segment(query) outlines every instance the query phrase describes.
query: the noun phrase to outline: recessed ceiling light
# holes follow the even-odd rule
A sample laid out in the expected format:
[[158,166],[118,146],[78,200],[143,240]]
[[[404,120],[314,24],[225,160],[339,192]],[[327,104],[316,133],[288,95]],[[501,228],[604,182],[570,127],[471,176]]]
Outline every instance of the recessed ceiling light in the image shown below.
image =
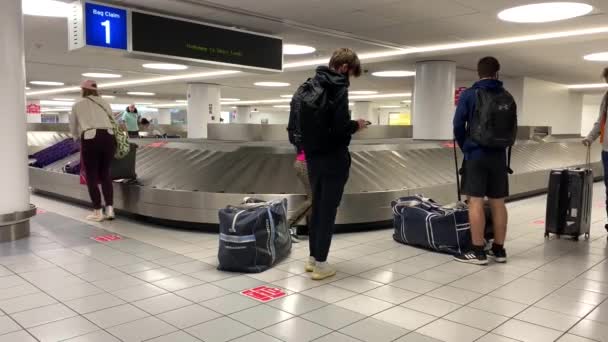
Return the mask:
[[102,98],[110,99],[114,99],[116,97],[112,95],[101,95]]
[[372,75],[378,77],[410,77],[415,75],[416,73],[412,71],[400,70],[395,70],[391,71],[383,71],[373,72]]
[[524,5],[511,8],[502,11],[497,15],[501,20],[506,21],[520,23],[540,23],[558,21],[577,17],[585,15],[589,13],[593,10],[593,6],[584,3],[576,2],[548,2],[544,3],[540,3]]
[[288,105],[275,105],[272,107],[277,108],[290,108],[290,106]]
[[291,98],[294,96],[292,95],[284,94],[286,95],[280,95],[281,98]]
[[66,106],[70,106],[74,105],[74,102],[72,101],[63,101],[45,100],[41,100],[40,103],[40,105],[51,106],[61,106],[65,107]]
[[288,55],[294,55],[309,54],[314,52],[317,50],[313,47],[304,45],[290,44],[284,44],[283,47],[283,54]]
[[413,94],[409,93],[391,93],[387,94],[383,94],[365,95],[359,95],[349,96],[349,99],[355,100],[362,99],[370,99],[391,98],[398,98],[409,97]]
[[72,98],[53,98],[54,101],[74,101],[74,99]]
[[405,101],[401,101],[401,103],[410,103],[413,101],[409,100],[403,100]]
[[24,0],[22,4],[22,8],[23,14],[28,15],[36,16],[57,17],[68,17],[70,13],[70,5],[65,2],[53,0]]
[[567,87],[571,89],[592,89],[607,88],[608,86],[608,84],[606,83],[598,83],[594,84],[582,84],[568,85]]
[[286,87],[291,85],[289,83],[281,82],[258,82],[254,83],[255,86],[266,87]]
[[231,102],[236,101],[240,101],[240,99],[236,98],[222,98],[219,100],[224,101]]
[[31,81],[28,83],[36,85],[49,86],[63,86],[64,84],[63,82],[45,81]]
[[584,56],[584,59],[590,61],[601,61],[603,62],[608,61],[608,52],[601,52],[599,53],[595,53]]
[[154,103],[148,102],[136,102],[135,105],[145,106],[146,105],[151,105]]
[[401,108],[401,106],[395,105],[385,105],[383,106],[379,106],[379,108],[388,109]]
[[119,74],[103,73],[97,73],[93,72],[91,73],[84,73],[81,75],[85,77],[96,78],[120,78],[123,76]]
[[145,68],[161,70],[183,70],[188,69],[188,66],[179,64],[165,63],[149,63],[141,65]]
[[128,95],[141,96],[153,96],[156,94],[152,92],[127,92]]
[[371,95],[379,93],[377,91],[361,90],[359,91],[349,91],[349,94],[356,95]]
[[187,100],[177,100],[174,102],[181,103],[186,103],[189,101]]
[[32,88],[29,87],[25,87],[25,90],[30,90]]

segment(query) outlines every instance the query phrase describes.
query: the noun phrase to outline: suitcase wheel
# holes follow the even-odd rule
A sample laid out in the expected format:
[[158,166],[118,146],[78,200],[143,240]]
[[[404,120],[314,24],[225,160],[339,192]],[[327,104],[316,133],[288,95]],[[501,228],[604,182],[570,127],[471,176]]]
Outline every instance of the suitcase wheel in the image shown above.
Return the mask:
[[585,240],[589,240],[590,236],[590,234],[589,233],[585,233]]
[[574,236],[573,239],[573,241],[579,241],[579,236]]
[[550,237],[550,235],[547,231],[546,233],[545,231],[544,236],[546,239]]

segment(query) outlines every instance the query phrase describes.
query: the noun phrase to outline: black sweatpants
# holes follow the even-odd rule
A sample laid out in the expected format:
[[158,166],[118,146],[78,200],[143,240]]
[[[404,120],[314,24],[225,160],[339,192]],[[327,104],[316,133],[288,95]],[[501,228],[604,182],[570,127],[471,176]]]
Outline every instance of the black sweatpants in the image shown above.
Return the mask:
[[337,211],[341,201],[345,185],[348,179],[351,162],[349,151],[345,150],[328,154],[307,156],[307,162],[312,192],[312,204],[313,202],[311,221],[309,225],[309,233],[310,255],[314,257],[317,262],[326,262],[331,243]]
[[109,134],[107,130],[96,130],[96,134],[93,139],[85,140],[84,135],[81,139],[81,151],[86,177],[88,190],[94,209],[102,209],[101,192],[100,194],[99,185],[101,186],[106,207],[113,205],[113,185],[110,173],[110,169],[116,147],[116,141],[113,135]]

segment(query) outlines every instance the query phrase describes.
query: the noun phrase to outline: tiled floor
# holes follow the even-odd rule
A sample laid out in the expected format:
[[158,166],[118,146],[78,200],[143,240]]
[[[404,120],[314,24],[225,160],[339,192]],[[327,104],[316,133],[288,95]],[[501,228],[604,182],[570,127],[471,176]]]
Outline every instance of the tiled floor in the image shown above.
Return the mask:
[[[431,342],[436,341],[459,342],[556,341],[567,342],[608,341],[608,268],[606,234],[604,230],[603,186],[597,184],[595,190],[592,237],[590,241],[544,240],[542,222],[545,205],[545,196],[510,203],[509,264],[483,267],[458,264],[446,256],[394,243],[390,229],[336,235],[330,259],[338,267],[339,275],[329,280],[315,283],[303,270],[303,261],[307,256],[307,242],[296,244],[289,259],[265,273],[245,275],[216,271],[217,235],[148,225],[122,218],[113,222],[91,225],[78,220],[87,213],[86,209],[33,195],[33,201],[46,211],[33,220],[33,235],[25,240],[0,245],[0,342],[59,341],[83,342],[150,341],[158,342],[233,341],[239,342],[306,341],[335,342],[364,341]],[[261,285],[284,288],[286,297],[264,304],[242,296],[239,291]],[[117,233],[124,239],[105,243],[96,242],[90,237]]]

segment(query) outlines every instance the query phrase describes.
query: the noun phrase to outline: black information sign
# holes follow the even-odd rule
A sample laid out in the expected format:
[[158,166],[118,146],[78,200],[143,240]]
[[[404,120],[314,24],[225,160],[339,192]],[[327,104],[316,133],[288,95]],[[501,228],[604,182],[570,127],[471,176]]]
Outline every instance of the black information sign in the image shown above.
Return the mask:
[[203,24],[133,11],[131,31],[132,37],[132,52],[167,56],[187,59],[204,62],[220,63],[252,68],[282,71],[283,60],[282,47],[282,39],[278,38]]

